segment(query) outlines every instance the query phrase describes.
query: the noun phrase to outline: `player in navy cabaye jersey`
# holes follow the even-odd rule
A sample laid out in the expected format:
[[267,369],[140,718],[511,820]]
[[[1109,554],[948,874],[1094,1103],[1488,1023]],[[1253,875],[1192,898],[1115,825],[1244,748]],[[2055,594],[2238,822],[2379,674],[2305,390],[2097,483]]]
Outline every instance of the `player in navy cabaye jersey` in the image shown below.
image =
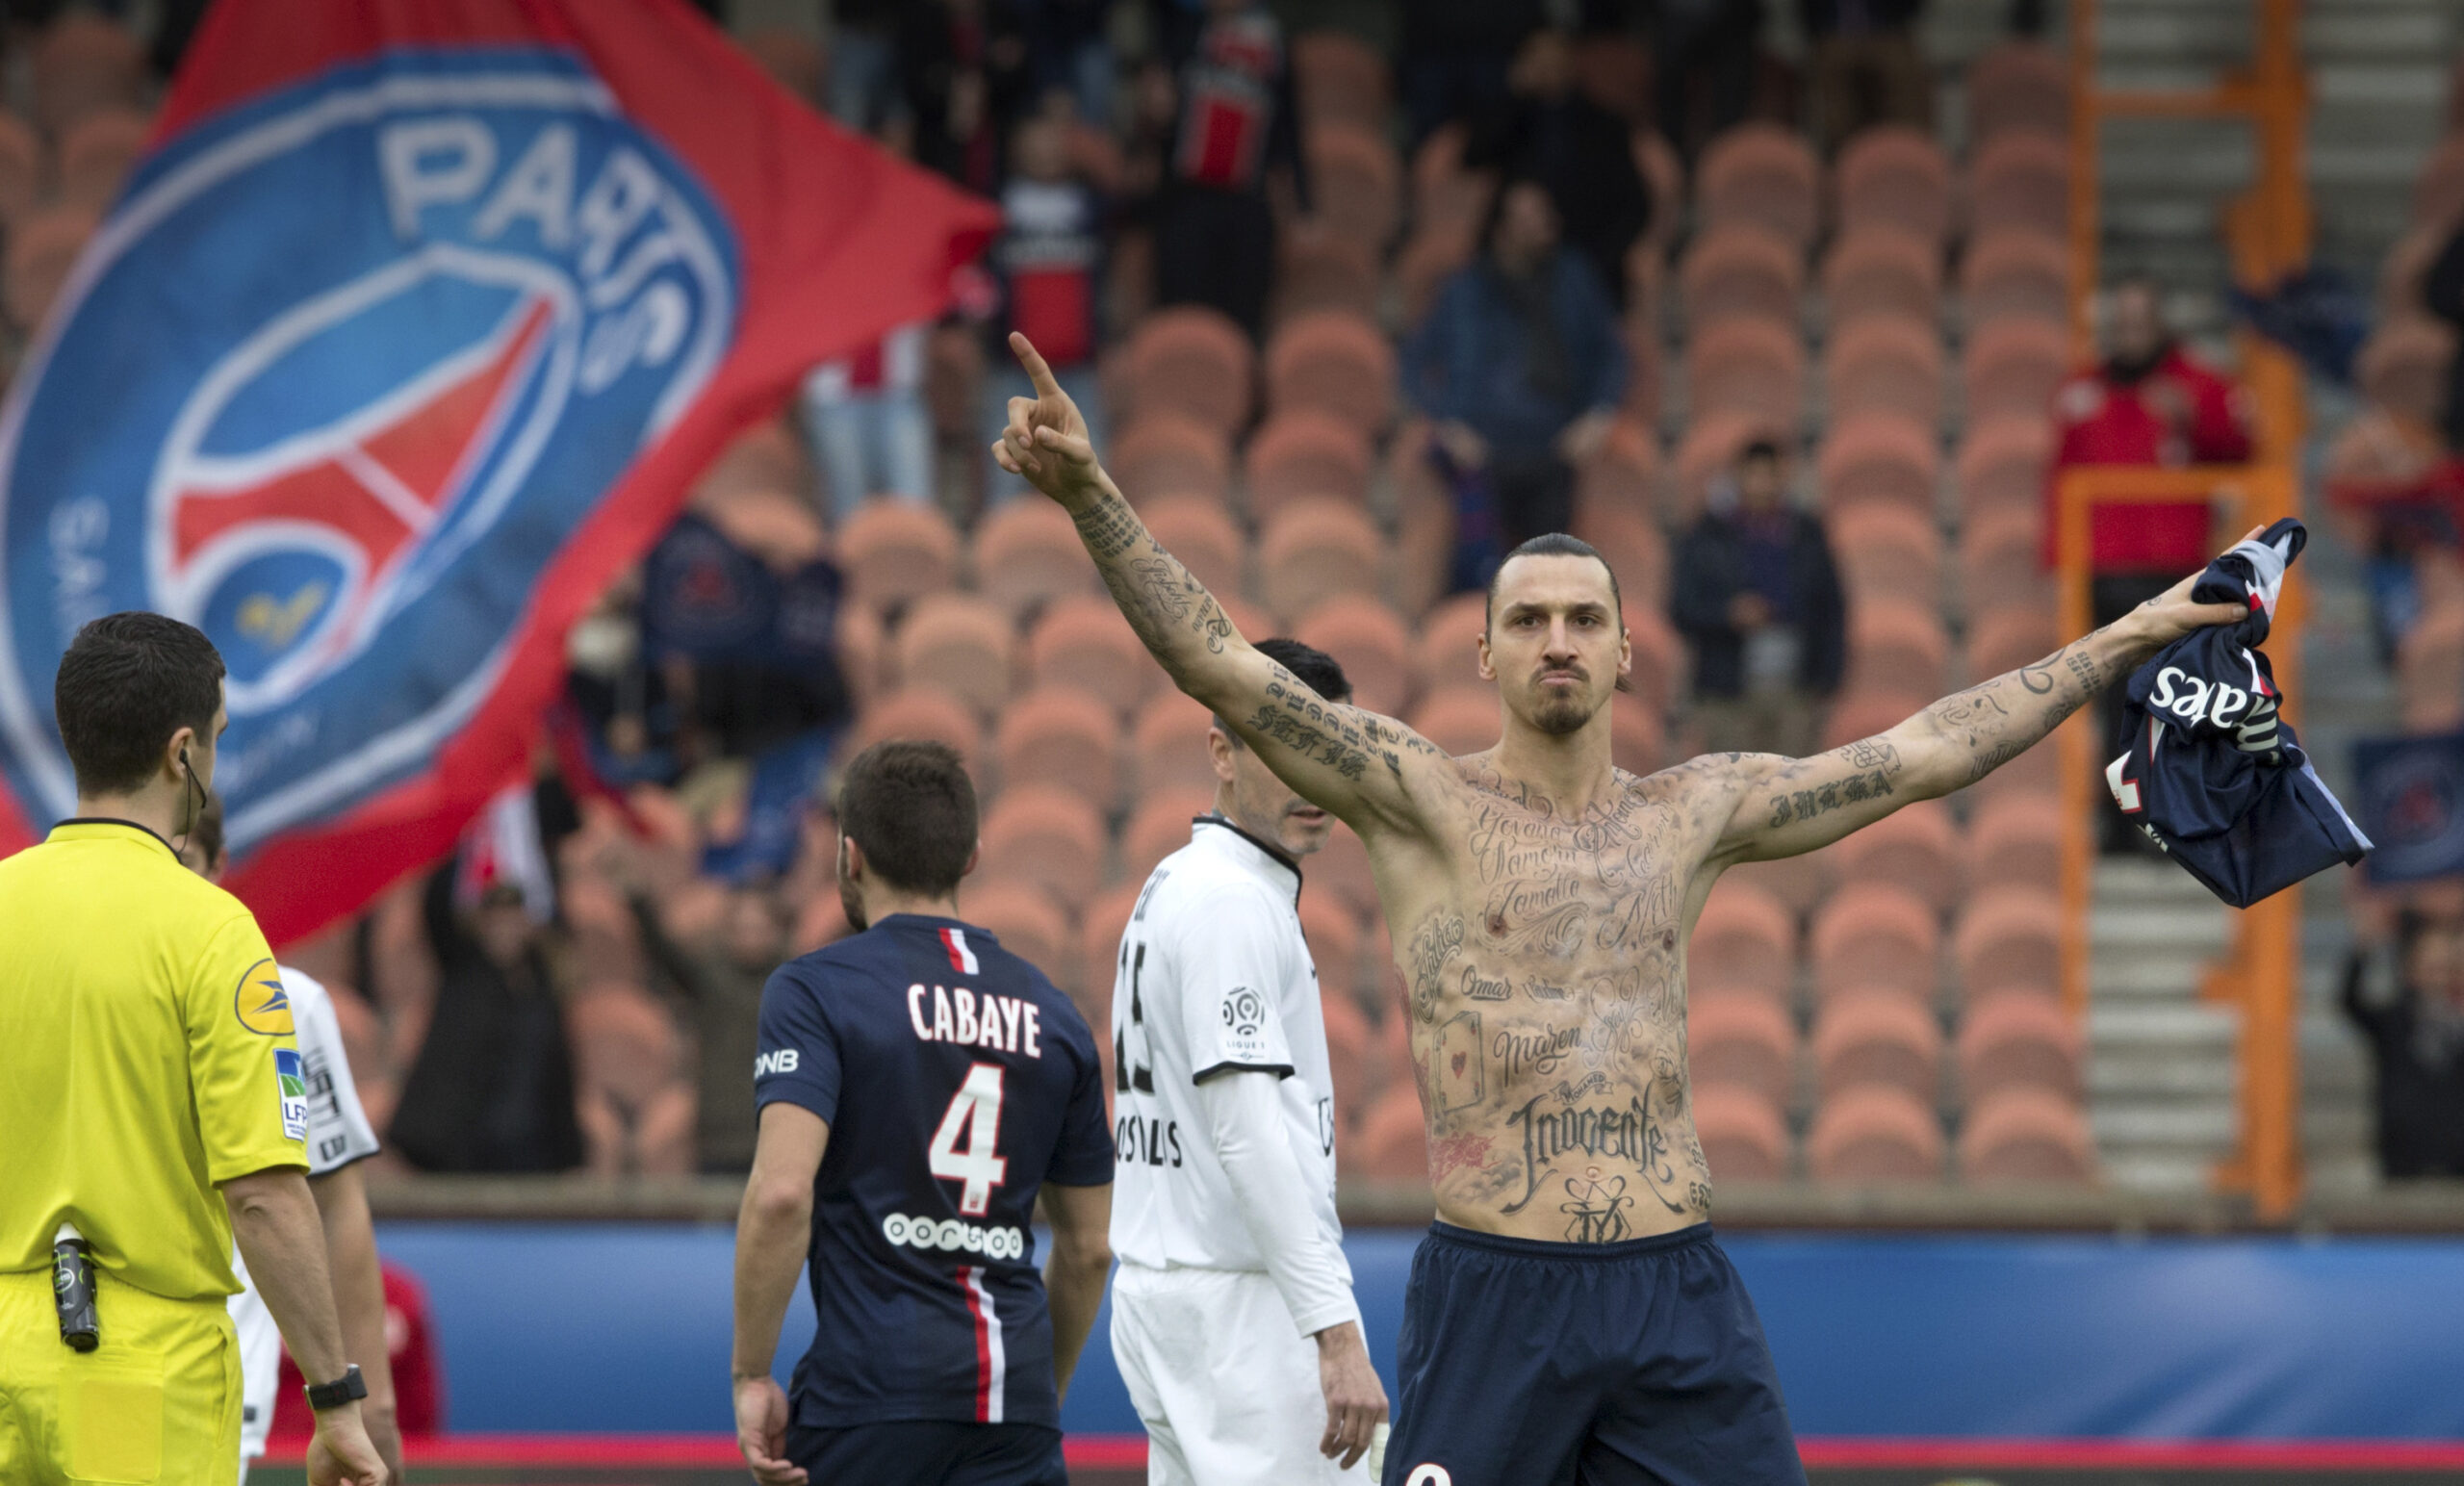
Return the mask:
[[[891,742],[869,749],[849,765],[841,786],[838,881],[850,922],[863,931],[781,967],[764,991],[755,1086],[760,1134],[737,1234],[734,1371],[739,1445],[761,1482],[898,1486],[1058,1486],[1065,1481],[1058,1403],[1099,1304],[1110,1263],[1107,1237],[1114,1159],[1096,1044],[1082,1016],[1042,973],[958,917],[957,884],[975,860],[974,791],[955,752],[939,744]],[[787,1300],[807,1251],[819,1330],[783,1395],[769,1373]],[[1031,1224],[1040,1191],[1054,1238],[1050,1266],[1038,1274]]]

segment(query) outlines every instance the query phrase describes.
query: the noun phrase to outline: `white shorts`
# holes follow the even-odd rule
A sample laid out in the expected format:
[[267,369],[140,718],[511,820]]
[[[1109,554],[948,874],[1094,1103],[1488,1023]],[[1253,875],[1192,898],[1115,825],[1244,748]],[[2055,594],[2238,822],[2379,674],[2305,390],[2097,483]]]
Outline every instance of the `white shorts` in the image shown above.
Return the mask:
[[227,1302],[237,1329],[243,1384],[241,1449],[242,1466],[265,1454],[279,1385],[282,1340],[270,1311],[235,1253],[234,1266],[244,1288]]
[[1315,1342],[1300,1335],[1273,1282],[1264,1272],[1182,1268],[1163,1271],[1123,1263],[1113,1281],[1111,1336],[1116,1364],[1149,1436],[1149,1486],[1285,1486],[1289,1483],[1369,1486],[1366,1461],[1347,1473],[1318,1451],[1327,1421]]

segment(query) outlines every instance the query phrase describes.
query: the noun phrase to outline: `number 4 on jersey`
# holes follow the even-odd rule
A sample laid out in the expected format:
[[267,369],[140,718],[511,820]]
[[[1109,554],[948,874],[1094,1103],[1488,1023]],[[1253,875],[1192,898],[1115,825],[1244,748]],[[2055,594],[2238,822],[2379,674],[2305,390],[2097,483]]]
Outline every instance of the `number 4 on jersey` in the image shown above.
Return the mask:
[[[980,1062],[972,1066],[963,1084],[953,1097],[929,1146],[928,1166],[933,1177],[963,1182],[959,1207],[962,1217],[983,1217],[988,1211],[992,1190],[1005,1180],[1007,1160],[997,1153],[1000,1112],[1004,1095],[1003,1067]],[[963,1134],[966,1149],[958,1148]]]

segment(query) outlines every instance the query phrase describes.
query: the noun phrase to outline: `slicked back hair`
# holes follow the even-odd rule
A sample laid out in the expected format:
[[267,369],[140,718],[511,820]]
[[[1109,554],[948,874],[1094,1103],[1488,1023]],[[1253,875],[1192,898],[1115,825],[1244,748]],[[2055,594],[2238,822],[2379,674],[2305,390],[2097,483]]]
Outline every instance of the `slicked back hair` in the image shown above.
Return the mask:
[[891,888],[930,897],[946,897],[956,890],[978,840],[978,813],[975,790],[959,754],[945,743],[892,739],[867,748],[849,763],[841,777],[837,813],[841,833],[856,842],[873,872]]
[[[1354,692],[1339,662],[1327,653],[1289,637],[1274,637],[1256,643],[1255,650],[1285,668],[1324,701],[1348,703]],[[1216,724],[1237,749],[1245,746],[1229,721],[1218,714]]]
[[1599,562],[1607,577],[1617,617],[1623,628],[1622,595],[1614,570],[1601,552],[1588,543],[1567,533],[1552,532],[1530,538],[1506,554],[1493,575],[1486,593],[1486,624],[1493,628],[1496,603],[1503,571],[1507,563],[1524,556],[1562,555],[1588,558]]
[[79,629],[61,660],[55,681],[55,718],[82,795],[119,794],[141,787],[151,778],[172,734],[185,726],[208,737],[220,704],[225,666],[216,647],[199,629],[174,619],[146,611],[124,611],[92,620]]

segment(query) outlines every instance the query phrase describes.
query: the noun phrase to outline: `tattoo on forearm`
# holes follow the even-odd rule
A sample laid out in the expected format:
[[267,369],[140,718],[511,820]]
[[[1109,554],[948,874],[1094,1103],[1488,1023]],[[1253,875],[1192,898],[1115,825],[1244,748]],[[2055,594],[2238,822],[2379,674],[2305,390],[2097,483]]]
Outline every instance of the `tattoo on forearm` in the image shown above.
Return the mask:
[[1144,528],[1125,500],[1115,497],[1104,497],[1072,513],[1073,522],[1091,555],[1100,563],[1118,557],[1145,536]]
[[1827,781],[1810,790],[1773,791],[1773,811],[1769,824],[1774,829],[1793,823],[1807,821],[1848,806],[1893,795],[1894,791],[1888,774],[1879,768],[1841,780]]

